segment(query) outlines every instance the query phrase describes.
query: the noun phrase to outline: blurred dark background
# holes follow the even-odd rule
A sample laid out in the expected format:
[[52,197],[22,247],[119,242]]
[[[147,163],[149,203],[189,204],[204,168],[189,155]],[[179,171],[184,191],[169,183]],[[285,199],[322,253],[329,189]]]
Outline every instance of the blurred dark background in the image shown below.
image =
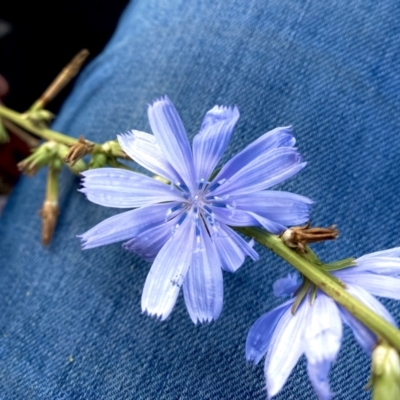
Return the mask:
[[[79,50],[86,47],[91,53],[91,58],[95,57],[103,48],[114,31],[121,13],[128,2],[127,0],[59,0],[51,2],[39,0],[33,1],[2,0],[0,10],[0,19],[9,24],[10,31],[0,38],[0,73],[9,81],[10,91],[5,101],[8,106],[19,111],[24,111],[41,94],[51,81]],[[53,112],[57,112],[72,85],[69,86],[49,107]]]
[[[35,1],[2,0],[0,10],[0,74],[8,81],[10,89],[8,93],[2,100],[7,106],[21,112],[26,110],[42,93],[61,70],[80,49],[87,48],[91,53],[86,63],[100,53],[114,32],[120,16],[129,0],[59,0],[51,2],[39,0]],[[16,163],[29,154],[29,147],[14,135],[10,135],[10,142],[0,146],[0,196],[8,193],[18,177]],[[58,112],[62,103],[72,89],[73,81],[46,107],[54,113]]]

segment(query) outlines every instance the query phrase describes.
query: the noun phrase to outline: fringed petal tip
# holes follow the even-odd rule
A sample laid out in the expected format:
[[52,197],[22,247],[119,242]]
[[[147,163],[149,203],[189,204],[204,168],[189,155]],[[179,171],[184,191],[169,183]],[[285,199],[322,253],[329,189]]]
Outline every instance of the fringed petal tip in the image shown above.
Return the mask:
[[169,312],[168,314],[159,314],[155,312],[152,312],[147,309],[143,309],[142,307],[142,314],[146,315],[147,316],[155,319],[159,321],[164,321],[169,316]]
[[[289,126],[276,127],[278,128],[273,129],[273,131],[279,131],[280,134],[287,134],[293,136],[293,126],[291,125],[287,125]],[[294,136],[293,139],[295,140]]]
[[87,247],[87,243],[88,239],[85,235],[87,234],[83,233],[85,234],[80,234],[75,236],[79,239],[81,246],[82,250],[85,250],[91,247]]
[[254,366],[256,366],[262,358],[263,357],[259,357],[259,354],[255,351],[253,349],[247,350],[246,348],[246,362]]
[[130,131],[123,132],[116,135],[117,137],[117,139],[120,145],[122,146],[122,145],[121,141],[128,140],[134,137],[134,130],[130,130]]
[[77,237],[80,241],[82,251],[83,250],[88,250],[94,248],[99,246],[95,243],[91,242],[89,237],[86,236],[86,234],[80,234],[82,235],[77,235]]
[[156,98],[152,103],[148,104],[148,108],[152,108],[157,106],[163,103],[170,104],[168,105],[173,105],[173,104],[170,99],[169,99],[167,95],[165,95],[158,98]]
[[232,120],[235,122],[239,119],[240,115],[239,110],[236,106],[225,106],[215,105],[212,109],[207,112],[206,117],[214,117],[215,119]]
[[210,324],[216,321],[219,317],[203,317],[205,318],[199,317],[192,317],[190,314],[190,317],[193,323],[196,325]]

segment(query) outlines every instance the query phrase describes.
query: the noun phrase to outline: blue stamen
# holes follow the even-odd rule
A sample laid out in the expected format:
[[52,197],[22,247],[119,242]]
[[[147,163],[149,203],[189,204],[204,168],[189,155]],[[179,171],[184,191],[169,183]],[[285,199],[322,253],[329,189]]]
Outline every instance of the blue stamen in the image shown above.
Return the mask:
[[[167,210],[165,218],[165,222],[167,222],[172,218],[171,214],[172,214],[181,209],[184,208],[184,204],[182,203],[181,203],[174,206]],[[171,218],[169,218],[170,216]]]
[[220,186],[227,181],[226,180],[225,178],[211,185],[208,190],[210,191],[208,192],[210,192],[214,190]]

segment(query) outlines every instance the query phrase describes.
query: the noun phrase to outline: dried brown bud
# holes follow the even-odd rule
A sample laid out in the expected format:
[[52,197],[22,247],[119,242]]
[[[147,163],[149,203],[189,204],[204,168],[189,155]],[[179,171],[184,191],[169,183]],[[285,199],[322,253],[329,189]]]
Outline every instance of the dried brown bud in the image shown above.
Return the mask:
[[293,227],[284,231],[280,236],[285,245],[298,251],[302,253],[307,252],[306,247],[309,243],[320,242],[327,240],[334,240],[339,236],[339,232],[334,225],[327,228],[316,227],[310,228],[310,223],[308,222],[305,226],[301,227],[299,226]]
[[72,166],[79,160],[92,151],[94,147],[94,144],[86,140],[85,140],[84,136],[81,135],[78,141],[78,142],[71,146],[68,153],[63,159],[63,161],[71,166]]
[[47,245],[50,243],[53,236],[58,217],[59,211],[58,202],[54,201],[50,201],[46,200],[43,205],[43,208],[39,212],[42,218],[42,241],[43,245]]

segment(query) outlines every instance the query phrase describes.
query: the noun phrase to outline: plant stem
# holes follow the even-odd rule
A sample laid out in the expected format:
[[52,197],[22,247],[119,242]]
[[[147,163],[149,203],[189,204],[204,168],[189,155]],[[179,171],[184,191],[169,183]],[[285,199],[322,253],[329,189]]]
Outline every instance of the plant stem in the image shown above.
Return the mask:
[[43,207],[40,212],[42,219],[42,242],[45,246],[49,244],[53,236],[55,229],[59,213],[58,198],[59,180],[59,176],[61,163],[60,161],[60,166],[55,166],[50,163],[48,167],[48,171],[46,187],[46,195]]
[[50,85],[37,101],[34,103],[28,111],[27,113],[43,109],[47,105],[78,73],[81,67],[85,61],[89,54],[89,52],[87,49],[83,49],[75,56],[65,68],[61,71]]
[[293,250],[287,247],[278,236],[272,235],[258,228],[248,227],[246,228],[237,228],[237,230],[248,236],[253,238],[261,244],[268,248],[276,254],[284,259],[300,272],[304,276],[313,283],[335,301],[342,306],[379,337],[387,341],[393,347],[400,352],[400,331],[347,292],[345,288],[340,285],[330,274],[324,271]]
[[42,128],[38,127],[30,121],[22,116],[23,115],[4,106],[0,104],[0,116],[10,121],[41,138],[47,140],[52,140],[70,146],[76,143],[78,139],[63,134],[46,128]]

